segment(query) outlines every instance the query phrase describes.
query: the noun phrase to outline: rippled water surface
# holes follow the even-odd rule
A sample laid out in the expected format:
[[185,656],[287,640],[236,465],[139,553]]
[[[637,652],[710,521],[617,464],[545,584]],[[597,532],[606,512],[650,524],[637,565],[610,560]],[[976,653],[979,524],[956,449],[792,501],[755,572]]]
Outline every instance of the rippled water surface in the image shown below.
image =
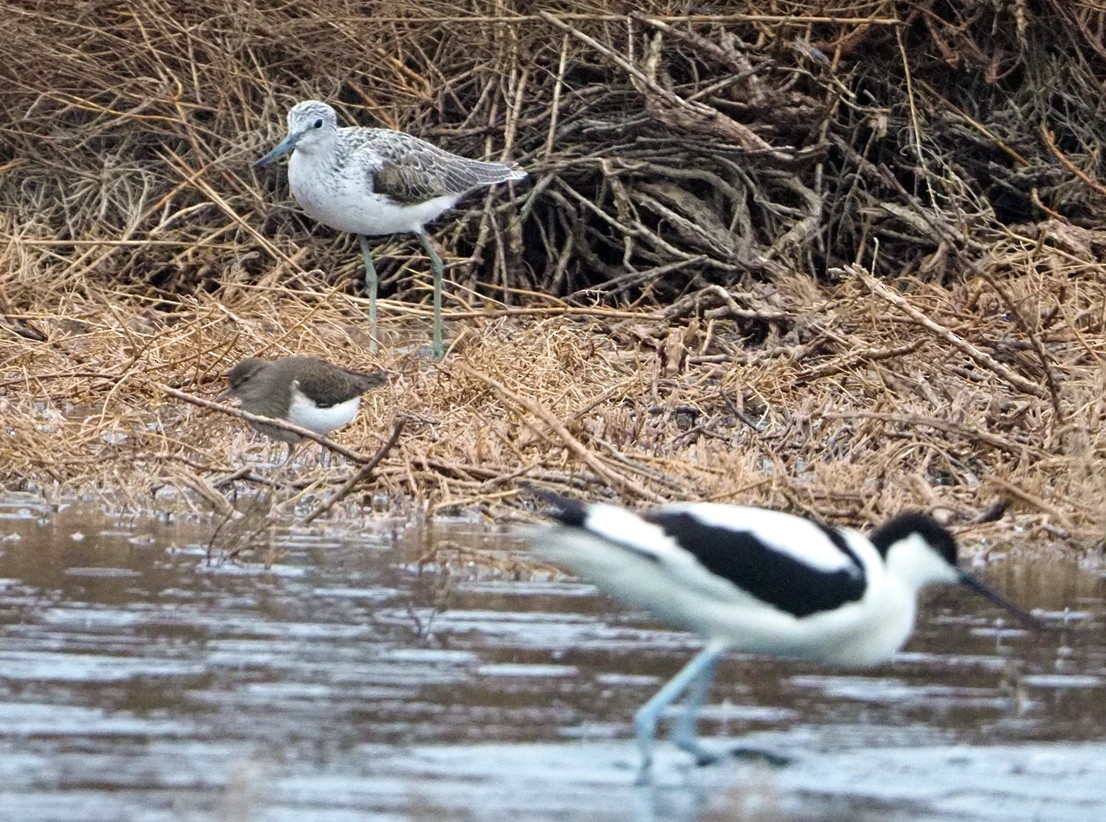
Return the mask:
[[1057,615],[1068,608],[1068,629],[1037,635],[998,621],[990,604],[963,591],[945,591],[926,598],[920,629],[894,664],[861,673],[732,656],[723,663],[704,718],[705,736],[762,747],[793,758],[783,769],[737,761],[696,769],[666,741],[659,742],[655,786],[634,788],[636,757],[629,724],[634,710],[699,647],[693,637],[657,627],[575,581],[507,578],[492,570],[454,566],[454,573],[416,572],[416,560],[434,546],[497,551],[507,571],[518,543],[467,525],[412,530],[386,521],[275,534],[280,555],[272,568],[204,559],[212,527],[112,516],[81,506],[54,511],[27,499],[0,500],[0,820],[503,820],[1095,820],[1106,819],[1106,613],[1101,572],[1058,564],[995,563],[984,571],[988,580],[1026,605]]

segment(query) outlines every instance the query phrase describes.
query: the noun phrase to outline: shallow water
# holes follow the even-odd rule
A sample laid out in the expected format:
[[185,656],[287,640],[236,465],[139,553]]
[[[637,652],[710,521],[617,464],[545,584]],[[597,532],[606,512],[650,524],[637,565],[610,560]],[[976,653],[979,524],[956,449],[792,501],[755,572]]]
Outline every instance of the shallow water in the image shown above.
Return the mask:
[[736,761],[699,769],[661,740],[653,788],[634,788],[633,711],[698,648],[693,637],[654,626],[576,581],[506,580],[483,568],[417,573],[413,562],[433,543],[510,552],[518,543],[469,525],[409,530],[395,523],[277,533],[282,555],[272,569],[205,560],[210,525],[118,517],[77,507],[55,512],[27,499],[0,500],[0,820],[518,820],[1096,820],[1106,812],[1106,606],[1101,573],[1060,564],[994,563],[987,579],[1028,607],[1068,613],[1069,630],[1034,635],[1000,621],[990,604],[966,592],[946,591],[926,599],[920,629],[892,666],[853,673],[732,655],[721,666],[702,729],[720,744],[741,742],[792,757],[783,769]]

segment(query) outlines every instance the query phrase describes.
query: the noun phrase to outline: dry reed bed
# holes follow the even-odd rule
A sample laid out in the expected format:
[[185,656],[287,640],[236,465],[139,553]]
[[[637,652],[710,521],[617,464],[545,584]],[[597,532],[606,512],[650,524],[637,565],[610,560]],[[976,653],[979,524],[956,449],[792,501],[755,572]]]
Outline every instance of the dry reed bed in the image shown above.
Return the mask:
[[368,394],[362,415],[336,438],[363,461],[377,451],[400,416],[409,420],[397,441],[349,499],[399,511],[477,509],[497,517],[526,504],[525,482],[597,498],[612,495],[629,503],[691,497],[768,504],[856,523],[876,520],[907,505],[939,510],[961,526],[988,519],[1009,504],[1004,523],[986,532],[1006,546],[1014,539],[1088,549],[1106,528],[1102,506],[1106,372],[1103,366],[1106,287],[1066,256],[1046,255],[1027,240],[1006,259],[1025,272],[1032,257],[1038,270],[1004,280],[1021,306],[1033,306],[1059,392],[1059,414],[1048,391],[1028,392],[1008,382],[1009,368],[1045,383],[1038,364],[984,281],[949,288],[903,281],[895,293],[858,271],[830,289],[796,276],[761,294],[778,317],[758,342],[740,338],[730,318],[671,324],[662,311],[596,311],[548,317],[494,311],[454,321],[454,351],[439,365],[416,355],[367,355],[362,301],[339,294],[241,293],[235,301],[200,299],[164,317],[96,300],[32,320],[48,342],[7,335],[0,344],[4,373],[0,396],[8,432],[3,444],[5,485],[103,494],[138,509],[189,506],[202,511],[229,512],[239,491],[278,482],[291,493],[310,487],[310,510],[329,502],[357,464],[340,458],[325,469],[304,461],[289,475],[255,463],[274,449],[239,420],[182,401],[165,388],[208,399],[225,387],[220,373],[237,358],[256,351],[317,353],[358,368],[384,366],[395,375],[388,387]]
[[[983,530],[1008,542],[1016,533],[1084,549],[1102,538],[1103,366],[1103,224],[1102,10],[1089,3],[979,4],[855,0],[833,4],[768,0],[685,19],[686,3],[554,4],[536,12],[527,4],[315,0],[277,7],[201,0],[188,6],[145,0],[129,4],[12,5],[0,24],[0,77],[0,405],[8,431],[0,443],[0,483],[105,495],[144,508],[159,487],[185,490],[175,503],[226,512],[240,487],[267,487],[274,477],[241,461],[259,442],[238,422],[180,399],[215,395],[225,366],[248,353],[315,352],[360,368],[381,365],[397,376],[340,439],[368,459],[387,437],[398,414],[409,418],[395,445],[350,489],[387,505],[433,511],[474,506],[497,515],[517,503],[520,480],[635,501],[688,497],[764,502],[860,523],[909,504],[946,509],[957,525],[994,517],[1004,500],[1015,513]],[[451,265],[450,313],[459,342],[441,366],[389,352],[377,363],[366,355],[357,244],[295,215],[282,173],[255,174],[248,164],[279,137],[287,105],[308,96],[337,102],[345,119],[404,128],[466,155],[516,159],[531,171],[530,187],[475,200],[434,231]],[[394,332],[424,312],[425,263],[402,238],[378,252]],[[319,506],[339,492],[348,464],[278,482],[314,488]]]
[[[283,173],[255,173],[248,164],[281,135],[284,112],[293,101],[313,96],[338,103],[343,121],[401,127],[467,155],[516,160],[531,171],[531,186],[508,198],[495,191],[435,230],[447,254],[474,262],[452,272],[461,286],[504,298],[518,291],[605,293],[610,303],[645,299],[666,303],[707,284],[747,286],[795,270],[815,275],[859,259],[879,276],[914,274],[936,282],[961,275],[963,257],[980,260],[1009,226],[1055,218],[1089,228],[1103,223],[1101,66],[1104,12],[1093,5],[1049,0],[1036,6],[858,0],[830,3],[771,0],[685,19],[686,3],[559,3],[537,12],[527,4],[316,0],[280,6],[205,0],[182,7],[160,0],[94,5],[68,0],[49,13],[16,5],[0,24],[1,78],[0,202],[18,263],[41,275],[7,283],[7,301],[18,308],[46,287],[61,295],[94,279],[143,295],[215,293],[231,281],[283,283],[317,267],[352,290],[359,264],[353,240],[316,227],[289,209]],[[387,288],[407,290],[409,240],[386,245],[380,261]]]

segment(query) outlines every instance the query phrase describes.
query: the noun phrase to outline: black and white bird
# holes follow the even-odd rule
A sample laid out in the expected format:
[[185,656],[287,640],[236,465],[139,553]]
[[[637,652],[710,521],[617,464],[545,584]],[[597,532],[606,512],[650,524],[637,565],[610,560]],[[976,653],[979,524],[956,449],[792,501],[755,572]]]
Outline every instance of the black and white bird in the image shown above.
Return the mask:
[[665,708],[687,693],[685,708],[674,724],[673,741],[704,765],[719,757],[700,745],[695,718],[707,695],[719,658],[729,649],[784,658],[850,666],[872,666],[887,661],[903,646],[914,628],[918,591],[931,584],[960,584],[970,588],[1037,628],[1038,619],[957,566],[957,545],[950,532],[924,513],[904,513],[867,534],[825,525],[795,515],[759,508],[710,503],[679,503],[641,514],[608,504],[589,504],[538,491],[555,509],[548,514],[559,523],[532,533],[533,548],[543,557],[595,582],[599,587],[629,604],[703,636],[707,646],[637,712],[634,723],[642,760],[639,781],[648,781],[657,722]]

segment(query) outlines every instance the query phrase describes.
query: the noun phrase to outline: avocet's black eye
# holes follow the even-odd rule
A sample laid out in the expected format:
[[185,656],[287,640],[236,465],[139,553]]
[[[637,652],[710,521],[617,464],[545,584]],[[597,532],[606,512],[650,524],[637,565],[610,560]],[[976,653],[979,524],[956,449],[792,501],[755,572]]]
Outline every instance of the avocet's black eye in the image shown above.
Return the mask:
[[313,127],[316,129],[320,129],[321,128],[323,124],[323,120],[318,118],[315,122]]

